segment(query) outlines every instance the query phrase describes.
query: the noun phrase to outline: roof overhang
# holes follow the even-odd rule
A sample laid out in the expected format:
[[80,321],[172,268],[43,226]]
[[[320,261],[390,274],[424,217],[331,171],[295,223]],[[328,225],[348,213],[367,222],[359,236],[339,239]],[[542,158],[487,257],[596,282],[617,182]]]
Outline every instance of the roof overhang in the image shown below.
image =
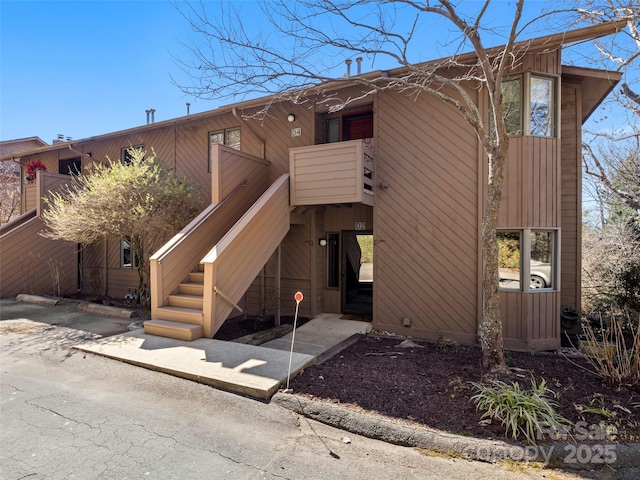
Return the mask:
[[623,75],[619,72],[592,69],[573,66],[562,66],[562,78],[563,82],[574,83],[580,84],[582,88],[581,96],[582,100],[582,123],[584,124],[590,116],[600,104],[613,89],[620,80]]

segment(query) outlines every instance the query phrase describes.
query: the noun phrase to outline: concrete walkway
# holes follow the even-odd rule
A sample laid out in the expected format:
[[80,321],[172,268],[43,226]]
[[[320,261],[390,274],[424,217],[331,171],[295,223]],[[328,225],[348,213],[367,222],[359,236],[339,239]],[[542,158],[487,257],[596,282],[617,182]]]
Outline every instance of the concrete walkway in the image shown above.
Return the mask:
[[292,333],[282,338],[256,346],[211,339],[200,339],[188,342],[145,334],[142,329],[93,341],[74,347],[80,350],[96,354],[214,386],[226,390],[261,399],[270,399],[282,385],[286,387],[291,356],[290,379],[305,368],[328,358],[355,341],[361,335],[371,331],[371,323],[340,319],[338,315],[322,314],[295,330],[294,354],[290,356]]

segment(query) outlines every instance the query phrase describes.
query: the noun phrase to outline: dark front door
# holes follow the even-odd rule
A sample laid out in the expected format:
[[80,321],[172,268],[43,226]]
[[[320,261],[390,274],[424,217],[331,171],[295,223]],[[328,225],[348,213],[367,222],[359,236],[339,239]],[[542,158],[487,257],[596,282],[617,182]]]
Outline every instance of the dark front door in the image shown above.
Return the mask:
[[373,235],[369,232],[360,232],[348,231],[342,233],[342,282],[341,286],[342,312],[354,314],[372,315],[373,287]]

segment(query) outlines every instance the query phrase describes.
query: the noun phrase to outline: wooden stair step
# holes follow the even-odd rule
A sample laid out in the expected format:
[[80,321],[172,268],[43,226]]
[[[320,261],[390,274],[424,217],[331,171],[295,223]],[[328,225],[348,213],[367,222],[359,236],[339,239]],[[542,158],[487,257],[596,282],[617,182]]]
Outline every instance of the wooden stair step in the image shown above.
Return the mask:
[[147,334],[166,337],[186,341],[191,341],[203,337],[203,330],[201,325],[196,325],[179,322],[153,319],[144,322],[144,332]]
[[203,313],[202,309],[196,309],[165,305],[156,309],[154,316],[159,320],[164,320],[173,321],[197,325],[203,325]]
[[203,295],[172,294],[168,298],[168,302],[169,306],[178,307],[201,310],[203,309]]
[[204,272],[190,272],[188,276],[188,281],[189,283],[193,283],[204,284]]
[[201,283],[180,283],[177,289],[177,293],[185,295],[194,295],[203,296],[204,290],[204,285]]

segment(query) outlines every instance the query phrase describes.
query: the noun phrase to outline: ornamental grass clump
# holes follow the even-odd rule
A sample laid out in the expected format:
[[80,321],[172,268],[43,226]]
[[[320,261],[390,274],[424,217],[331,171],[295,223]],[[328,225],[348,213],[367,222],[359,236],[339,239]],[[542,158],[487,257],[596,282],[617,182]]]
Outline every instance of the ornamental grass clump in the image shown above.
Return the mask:
[[472,383],[479,392],[470,399],[475,403],[477,410],[483,411],[482,419],[499,420],[505,427],[505,436],[511,436],[514,440],[523,435],[528,443],[535,445],[544,431],[563,431],[563,425],[571,425],[570,421],[558,414],[555,410],[558,406],[557,402],[547,398],[548,393],[555,396],[553,391],[548,389],[544,378],[539,383],[532,377],[530,390],[523,390],[518,382],[507,383],[499,380],[494,380],[487,384]]
[[596,320],[583,322],[582,328],[584,340],[581,345],[585,360],[589,363],[595,373],[599,376],[611,387],[619,387],[638,390],[640,386],[640,314],[636,320],[631,318],[630,313],[626,313],[620,319],[611,314],[608,321],[604,321],[601,316]]

